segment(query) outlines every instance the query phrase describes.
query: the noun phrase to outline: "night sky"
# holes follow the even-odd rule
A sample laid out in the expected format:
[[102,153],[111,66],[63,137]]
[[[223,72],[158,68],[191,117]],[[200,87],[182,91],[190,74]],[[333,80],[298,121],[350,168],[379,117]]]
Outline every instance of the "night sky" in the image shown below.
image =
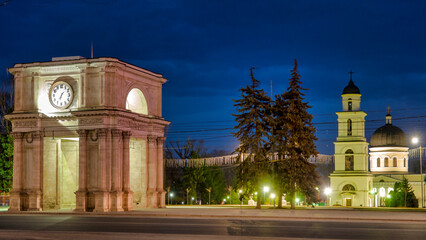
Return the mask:
[[172,122],[167,135],[168,140],[204,139],[208,148],[231,151],[238,145],[230,132],[235,123],[231,114],[236,112],[232,101],[240,96],[239,89],[250,83],[249,68],[255,67],[255,77],[260,80],[265,91],[270,93],[270,80],[273,80],[273,94],[282,93],[287,87],[294,59],[297,58],[304,87],[309,89],[306,93],[317,128],[319,153],[330,154],[334,152],[333,142],[337,135],[337,117],[334,112],[341,110],[341,94],[349,79],[349,71],[354,70],[353,80],[362,92],[362,110],[367,111],[366,134],[368,139],[377,127],[384,125],[387,106],[391,106],[394,124],[402,128],[410,138],[415,135],[422,136],[426,145],[425,101],[426,59],[426,1],[420,1],[325,1],[209,1],[171,1],[159,0],[143,1],[111,0],[0,0],[0,15],[0,77],[7,77],[6,68],[11,67],[16,63],[50,61],[52,57],[77,56],[90,57],[90,45],[93,40],[95,57],[110,56],[161,74],[169,80],[163,87],[163,117]]

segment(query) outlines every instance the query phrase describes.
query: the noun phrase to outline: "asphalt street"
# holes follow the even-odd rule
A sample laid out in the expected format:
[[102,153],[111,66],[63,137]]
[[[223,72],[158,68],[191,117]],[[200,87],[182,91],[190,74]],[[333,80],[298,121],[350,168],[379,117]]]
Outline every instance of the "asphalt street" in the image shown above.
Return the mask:
[[0,239],[122,239],[137,239],[142,237],[146,239],[199,239],[256,238],[260,237],[275,238],[336,239],[425,239],[426,233],[426,222],[396,222],[374,221],[335,221],[313,220],[275,220],[259,219],[251,220],[247,219],[215,218],[189,218],[126,216],[81,216],[33,215],[0,215]]

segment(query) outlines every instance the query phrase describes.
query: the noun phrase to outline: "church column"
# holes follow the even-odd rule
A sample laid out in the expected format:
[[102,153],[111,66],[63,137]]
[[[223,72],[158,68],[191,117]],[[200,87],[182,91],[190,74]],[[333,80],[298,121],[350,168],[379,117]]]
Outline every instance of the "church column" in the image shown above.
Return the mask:
[[158,206],[158,200],[157,195],[158,197],[157,188],[157,171],[158,173],[157,164],[157,148],[156,150],[157,137],[155,136],[150,135],[147,137],[148,143],[148,192],[147,190],[148,197],[147,201],[148,205],[148,207],[155,208],[159,207]]
[[94,212],[108,212],[108,193],[106,187],[107,185],[106,180],[107,166],[107,161],[106,157],[107,157],[106,151],[107,143],[107,138],[108,134],[107,133],[108,129],[98,129],[97,131],[99,142],[99,156],[97,160],[98,161],[96,172],[97,170],[97,189],[94,193],[95,201],[95,205]]
[[164,179],[164,173],[163,152],[163,146],[165,138],[163,137],[158,137],[157,140],[157,182],[158,202],[158,206],[161,208],[165,208],[165,197],[166,191],[164,191],[163,181]]
[[87,209],[87,174],[86,176],[87,170],[86,158],[87,156],[87,141],[88,131],[83,129],[84,130],[76,130],[79,135],[79,180],[78,184],[79,188],[78,189],[76,193],[75,191],[76,197],[76,207],[75,211],[80,212],[85,212]]
[[12,134],[14,141],[14,145],[13,172],[13,187],[11,191],[10,192],[10,206],[9,211],[22,211],[21,204],[22,179],[22,147],[23,133],[19,132],[12,133]]
[[32,132],[33,146],[33,160],[32,169],[26,169],[32,172],[31,176],[33,176],[31,184],[31,188],[28,192],[29,207],[28,210],[31,211],[42,211],[42,194],[41,183],[42,177],[41,179],[42,162],[43,156],[42,158],[43,150],[43,136],[41,132]]
[[121,150],[122,146],[121,147],[122,141],[122,131],[117,129],[111,129],[112,138],[112,142],[111,165],[112,170],[111,173],[111,211],[123,211],[122,204],[122,199],[123,195],[122,188],[122,154]]
[[122,171],[123,189],[123,199],[122,206],[125,212],[126,211],[132,211],[133,209],[133,193],[130,188],[130,148],[129,148],[131,132],[129,131],[123,131],[122,136],[123,134],[123,143],[122,150],[123,148],[122,158],[123,156],[122,163],[123,167]]

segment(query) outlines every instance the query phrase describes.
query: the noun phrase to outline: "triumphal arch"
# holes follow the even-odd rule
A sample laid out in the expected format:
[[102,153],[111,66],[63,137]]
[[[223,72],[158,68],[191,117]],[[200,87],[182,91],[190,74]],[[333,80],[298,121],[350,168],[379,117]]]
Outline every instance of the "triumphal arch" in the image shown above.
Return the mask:
[[164,129],[169,123],[162,118],[162,84],[167,81],[163,76],[113,58],[103,58],[87,59],[80,57],[53,58],[51,62],[40,62],[17,64],[8,71],[15,76],[15,99],[14,112],[6,117],[12,122],[14,142],[13,188],[11,192],[10,211],[37,211],[52,209],[68,208],[83,212],[88,211],[102,212],[117,211],[128,211],[140,206],[152,208],[165,207],[165,192],[163,188],[163,155]]

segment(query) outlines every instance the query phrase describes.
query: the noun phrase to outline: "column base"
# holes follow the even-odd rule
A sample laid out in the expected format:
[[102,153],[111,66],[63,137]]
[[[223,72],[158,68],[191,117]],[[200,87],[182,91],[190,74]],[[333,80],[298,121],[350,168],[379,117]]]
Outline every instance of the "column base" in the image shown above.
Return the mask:
[[115,191],[110,193],[110,198],[111,204],[110,211],[113,212],[119,212],[124,211],[123,207],[122,206],[123,196],[123,192],[119,191]]
[[87,192],[85,191],[77,191],[76,193],[75,191],[76,197],[76,209],[75,207],[74,212],[86,212],[87,210]]
[[42,195],[41,191],[28,191],[28,198],[29,204],[28,211],[42,211]]
[[122,206],[124,211],[132,211],[133,209],[133,191],[129,190],[125,191],[124,191],[122,196],[123,198]]
[[159,208],[165,208],[166,206],[165,207],[165,202],[166,194],[167,192],[161,189],[158,189],[157,192],[157,204]]
[[108,204],[108,192],[104,191],[95,191],[94,193],[93,191],[94,197],[94,201],[95,205],[93,211],[94,212],[107,212],[109,211]]
[[19,191],[11,191],[10,194],[10,202],[9,204],[10,206],[8,210],[9,211],[13,212],[14,211],[22,211],[22,205],[21,192]]
[[159,208],[158,201],[158,192],[154,190],[148,190],[147,193],[147,207],[150,208]]

